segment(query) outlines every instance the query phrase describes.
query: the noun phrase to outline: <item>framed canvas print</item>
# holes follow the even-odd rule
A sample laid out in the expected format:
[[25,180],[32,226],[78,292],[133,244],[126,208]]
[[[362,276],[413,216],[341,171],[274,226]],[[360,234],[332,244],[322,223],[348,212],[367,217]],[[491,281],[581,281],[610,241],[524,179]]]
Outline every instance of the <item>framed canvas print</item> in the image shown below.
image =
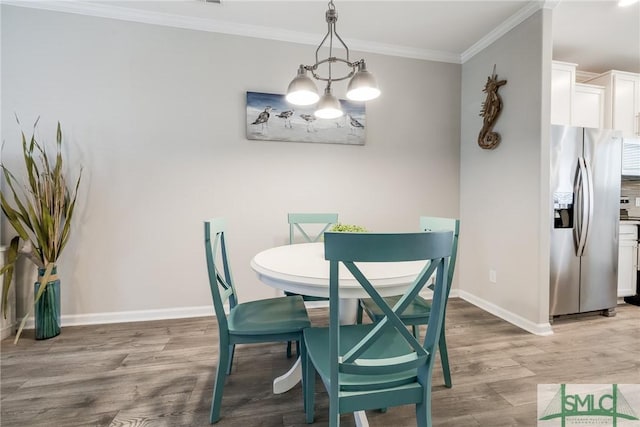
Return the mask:
[[364,103],[359,103],[340,99],[341,106],[345,114],[341,117],[336,119],[319,119],[314,116],[315,105],[305,106],[294,106],[286,102],[285,95],[254,92],[246,92],[246,130],[247,138],[252,140],[323,143],[358,145],[364,145],[365,141],[366,119]]

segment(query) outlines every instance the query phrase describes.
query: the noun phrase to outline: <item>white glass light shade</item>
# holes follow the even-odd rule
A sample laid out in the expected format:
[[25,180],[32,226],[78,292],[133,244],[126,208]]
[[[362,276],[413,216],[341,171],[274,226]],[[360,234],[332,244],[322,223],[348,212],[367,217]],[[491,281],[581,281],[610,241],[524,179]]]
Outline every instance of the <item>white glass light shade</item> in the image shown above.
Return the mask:
[[330,88],[327,88],[324,95],[320,99],[317,110],[313,113],[316,117],[324,119],[332,119],[340,117],[343,115],[339,100],[331,94]]
[[356,101],[368,101],[377,98],[380,94],[375,77],[365,69],[366,67],[363,60],[358,66],[358,70],[349,82],[346,95],[348,99]]
[[621,7],[626,7],[636,3],[639,0],[619,0],[618,2],[618,6]]
[[311,105],[316,103],[320,98],[315,84],[306,74],[306,70],[301,66],[298,70],[298,74],[289,84],[286,96],[286,100],[290,103],[296,105]]

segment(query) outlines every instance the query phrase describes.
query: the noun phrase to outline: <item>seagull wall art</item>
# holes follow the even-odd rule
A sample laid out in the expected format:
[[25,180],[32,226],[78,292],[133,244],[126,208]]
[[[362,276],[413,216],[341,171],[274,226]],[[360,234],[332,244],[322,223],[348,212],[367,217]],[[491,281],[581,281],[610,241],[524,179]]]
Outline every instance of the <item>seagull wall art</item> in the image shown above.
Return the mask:
[[291,119],[291,118],[296,110],[286,110],[275,116],[284,120],[284,125],[285,129],[287,127],[292,128]]
[[267,106],[258,116],[255,121],[250,124],[255,125],[261,125],[261,131],[263,131],[264,133],[265,127],[268,131],[268,121],[270,117],[270,112],[272,111],[272,107],[271,106]]

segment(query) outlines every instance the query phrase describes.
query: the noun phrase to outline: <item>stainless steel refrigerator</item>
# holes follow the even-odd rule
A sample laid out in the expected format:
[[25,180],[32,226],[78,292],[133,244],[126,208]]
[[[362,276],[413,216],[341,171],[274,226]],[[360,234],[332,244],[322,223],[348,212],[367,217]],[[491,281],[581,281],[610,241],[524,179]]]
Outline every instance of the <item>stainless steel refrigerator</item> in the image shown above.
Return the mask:
[[550,277],[550,316],[602,310],[605,315],[614,315],[617,301],[617,275],[620,185],[621,181],[621,140],[611,130],[552,126],[551,137],[551,189],[553,201],[552,214]]

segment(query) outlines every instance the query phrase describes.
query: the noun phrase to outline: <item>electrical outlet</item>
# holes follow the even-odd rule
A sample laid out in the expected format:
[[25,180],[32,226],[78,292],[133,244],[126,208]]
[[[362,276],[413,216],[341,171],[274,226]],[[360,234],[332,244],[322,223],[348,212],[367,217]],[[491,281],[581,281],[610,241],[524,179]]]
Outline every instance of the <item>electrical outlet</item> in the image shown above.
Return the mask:
[[497,275],[495,270],[491,269],[489,271],[489,281],[492,283],[497,283]]
[[635,200],[635,205],[636,207],[640,207],[640,197],[636,197]]

